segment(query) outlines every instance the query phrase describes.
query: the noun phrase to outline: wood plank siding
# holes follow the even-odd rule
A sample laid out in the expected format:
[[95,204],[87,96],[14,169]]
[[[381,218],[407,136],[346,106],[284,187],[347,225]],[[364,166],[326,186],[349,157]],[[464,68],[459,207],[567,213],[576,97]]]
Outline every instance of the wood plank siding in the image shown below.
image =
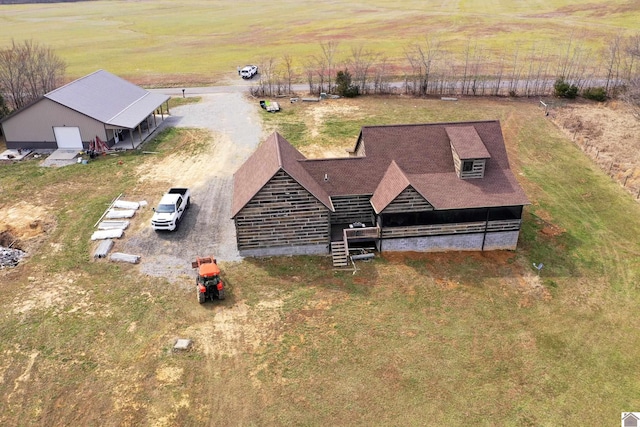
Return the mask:
[[416,190],[411,187],[407,187],[403,192],[398,195],[382,212],[382,214],[396,213],[415,212],[429,211],[433,210],[433,206],[420,195]]
[[238,214],[235,218],[238,248],[240,250],[282,246],[292,246],[316,244],[329,244],[329,210],[303,187],[283,171],[279,171],[251,200]]
[[422,225],[405,227],[383,227],[381,230],[381,238],[411,237],[455,234],[484,233],[486,227],[486,232],[513,231],[520,230],[521,222],[520,218],[515,220],[508,220],[490,221],[487,223],[484,221],[464,223]]
[[357,195],[353,196],[335,196],[331,198],[335,212],[331,212],[331,224],[345,224],[357,222],[368,223],[372,223],[374,220],[374,212],[370,202],[371,195]]

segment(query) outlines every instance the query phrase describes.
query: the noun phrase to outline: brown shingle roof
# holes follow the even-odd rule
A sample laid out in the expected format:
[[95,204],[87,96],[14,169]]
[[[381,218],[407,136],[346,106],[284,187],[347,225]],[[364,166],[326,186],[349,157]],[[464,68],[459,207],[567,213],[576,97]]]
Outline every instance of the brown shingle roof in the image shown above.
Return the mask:
[[454,149],[457,153],[460,159],[487,159],[491,157],[477,132],[473,126],[459,126],[457,127],[445,127],[446,132]]
[[379,213],[410,185],[410,181],[398,166],[395,161],[392,161],[370,200],[372,206],[375,212]]
[[240,211],[278,171],[282,169],[312,194],[329,209],[334,210],[330,197],[312,177],[301,167],[301,161],[306,158],[278,133],[274,132],[249,158],[234,174],[234,186],[232,206],[232,217],[236,216]]
[[[274,134],[265,143],[275,138],[279,143],[279,151],[286,159],[283,168],[328,207],[333,205],[326,201],[328,196],[373,195],[372,201],[375,210],[388,203],[387,199],[401,186],[404,178],[436,209],[451,209],[481,207],[525,205],[529,202],[510,169],[499,121],[474,122],[379,126],[367,126],[362,128],[357,144],[364,144],[367,156],[333,159],[306,159],[278,134]],[[464,180],[457,177],[454,166],[449,135],[461,136],[456,142],[463,152],[479,153],[477,137],[485,148],[487,160],[483,179]],[[233,216],[257,193],[273,174],[266,178],[253,179],[248,176],[250,171],[259,171],[260,166],[255,158],[262,146],[236,174],[236,180],[243,182],[241,189],[235,182]],[[465,146],[465,140],[470,141],[471,149]],[[392,161],[396,163],[395,170],[391,165]]]

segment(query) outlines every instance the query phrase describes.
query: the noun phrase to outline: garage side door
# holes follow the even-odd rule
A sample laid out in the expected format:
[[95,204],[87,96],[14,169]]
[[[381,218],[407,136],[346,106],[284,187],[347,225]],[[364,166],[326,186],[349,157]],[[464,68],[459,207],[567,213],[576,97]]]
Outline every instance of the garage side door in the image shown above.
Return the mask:
[[59,149],[83,149],[83,146],[79,128],[77,127],[54,127],[54,134],[56,139],[57,145]]

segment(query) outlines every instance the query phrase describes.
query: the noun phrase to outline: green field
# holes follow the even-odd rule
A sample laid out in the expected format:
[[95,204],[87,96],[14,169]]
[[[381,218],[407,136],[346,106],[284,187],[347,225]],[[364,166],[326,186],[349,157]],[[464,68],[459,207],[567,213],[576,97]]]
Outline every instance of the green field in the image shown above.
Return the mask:
[[[277,129],[303,151],[313,144],[328,148],[352,145],[361,124],[501,119],[512,167],[532,203],[527,209],[517,252],[386,255],[359,265],[358,273],[333,271],[329,257],[293,257],[254,259],[222,265],[230,294],[224,304],[197,305],[190,286],[142,275],[135,266],[90,261],[90,235],[106,204],[121,192],[141,196],[147,189],[136,173],[138,165],[156,163],[176,150],[198,152],[187,130],[170,130],[145,149],[159,153],[152,157],[138,153],[102,158],[83,167],[41,168],[35,160],[0,166],[0,205],[5,210],[19,199],[46,209],[50,220],[29,262],[0,276],[0,425],[164,426],[241,425],[392,425],[618,425],[620,412],[640,409],[640,356],[640,317],[634,315],[640,301],[640,208],[637,202],[588,160],[542,113],[534,103],[477,99],[456,103],[411,99],[373,97],[336,102],[337,109],[319,122],[310,120],[315,105],[297,104],[276,115],[262,113],[267,127]],[[174,355],[170,350],[176,337],[191,337],[197,342],[193,351]],[[533,262],[546,265],[538,277]]]
[[361,46],[385,57],[398,67],[406,67],[405,50],[413,43],[424,41],[425,37],[436,38],[450,51],[461,55],[469,43],[478,47],[488,59],[497,59],[506,52],[526,51],[534,45],[537,50],[564,54],[569,41],[597,54],[617,34],[629,34],[638,30],[640,8],[635,1],[626,0],[486,1],[482,0],[430,2],[412,0],[395,2],[382,1],[352,2],[296,0],[262,2],[250,1],[178,1],[160,0],[156,1],[92,1],[60,4],[0,5],[0,46],[8,46],[11,40],[31,39],[52,47],[68,64],[68,78],[76,78],[102,68],[140,84],[216,83],[233,74],[237,66],[291,54],[298,73],[302,74],[303,64],[313,56],[321,56],[320,43],[334,40],[340,43],[341,51],[336,59],[339,64],[349,58],[351,48]]

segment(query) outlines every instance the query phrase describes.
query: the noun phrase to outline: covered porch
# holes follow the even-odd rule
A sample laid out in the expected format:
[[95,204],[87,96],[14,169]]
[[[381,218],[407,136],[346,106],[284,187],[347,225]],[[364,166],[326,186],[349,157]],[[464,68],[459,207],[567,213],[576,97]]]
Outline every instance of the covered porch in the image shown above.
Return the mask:
[[168,99],[134,127],[129,128],[111,125],[105,125],[105,129],[111,150],[123,150],[136,149],[152,135],[160,126],[164,120],[170,116],[169,111]]

